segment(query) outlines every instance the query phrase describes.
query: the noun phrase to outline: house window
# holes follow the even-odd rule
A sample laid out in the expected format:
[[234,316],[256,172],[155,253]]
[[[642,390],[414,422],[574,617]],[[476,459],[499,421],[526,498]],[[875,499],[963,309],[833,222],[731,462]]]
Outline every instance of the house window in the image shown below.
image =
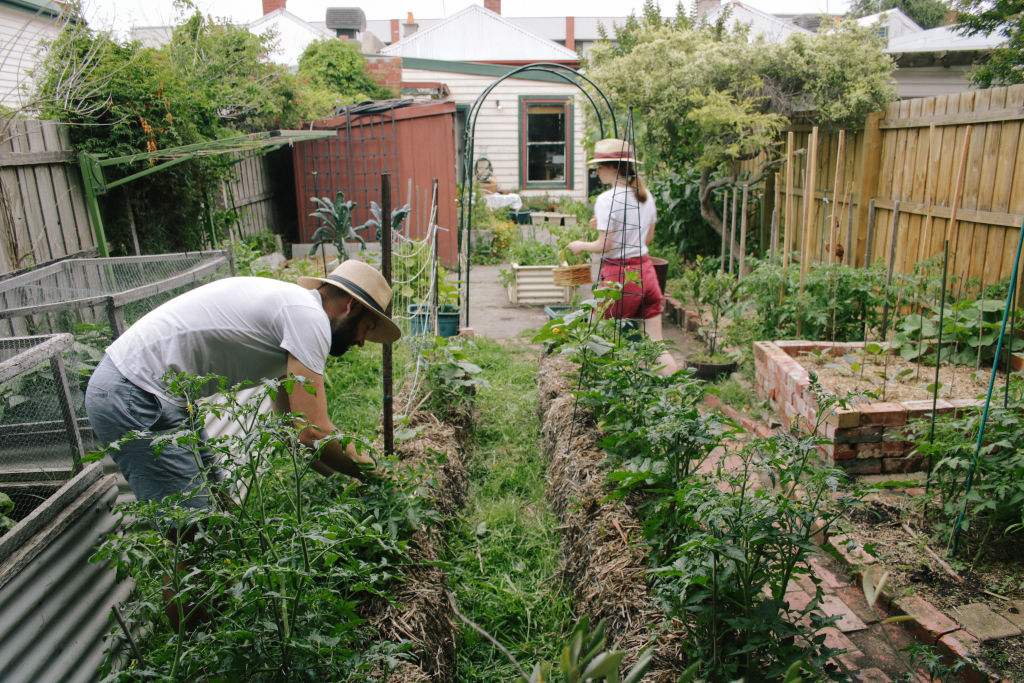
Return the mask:
[[543,188],[568,189],[572,187],[572,105],[568,98],[547,99],[522,98],[520,111],[521,171],[521,185],[525,188]]

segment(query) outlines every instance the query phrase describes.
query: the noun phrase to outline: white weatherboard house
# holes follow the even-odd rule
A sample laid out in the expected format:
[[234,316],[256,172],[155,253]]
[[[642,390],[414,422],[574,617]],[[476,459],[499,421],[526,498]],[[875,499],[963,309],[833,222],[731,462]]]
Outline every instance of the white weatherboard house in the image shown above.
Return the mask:
[[50,0],[0,0],[0,105],[14,109],[27,105],[31,84],[28,73],[36,64],[40,56],[41,41],[52,41],[60,33],[65,20],[62,14],[62,4]]
[[[582,142],[584,131],[584,107],[590,105],[577,88],[558,76],[543,72],[527,72],[503,81],[490,93],[477,118],[474,141],[474,163],[482,159],[489,161],[499,190],[516,191],[523,195],[562,195],[584,200],[587,194],[587,172]],[[444,83],[460,109],[467,110],[494,81],[518,66],[539,62],[557,63],[577,68],[578,54],[532,32],[485,8],[474,5],[381,49],[381,54],[402,58],[402,83]]]

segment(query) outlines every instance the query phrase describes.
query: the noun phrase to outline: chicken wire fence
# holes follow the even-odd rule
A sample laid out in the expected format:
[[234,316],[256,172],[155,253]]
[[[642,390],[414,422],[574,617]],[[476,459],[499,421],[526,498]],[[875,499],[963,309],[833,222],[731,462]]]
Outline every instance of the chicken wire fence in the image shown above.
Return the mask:
[[161,303],[186,290],[232,273],[232,263],[228,251],[199,252],[106,258],[67,259],[0,281],[0,336],[18,336],[66,332],[74,335],[81,325],[105,329],[106,335],[112,339],[120,335],[128,326]]
[[0,512],[9,519],[18,521],[27,515],[79,469],[87,446],[82,437],[84,418],[79,418],[84,400],[84,384],[91,369],[89,361],[76,350],[76,341],[68,334],[0,338],[0,491],[9,497],[14,506]]
[[8,518],[18,521],[77,471],[83,454],[96,447],[84,408],[84,394],[88,379],[110,342],[142,316],[174,296],[212,280],[231,275],[232,265],[227,251],[217,251],[128,257],[67,259],[0,281],[0,492],[6,493],[15,505]]

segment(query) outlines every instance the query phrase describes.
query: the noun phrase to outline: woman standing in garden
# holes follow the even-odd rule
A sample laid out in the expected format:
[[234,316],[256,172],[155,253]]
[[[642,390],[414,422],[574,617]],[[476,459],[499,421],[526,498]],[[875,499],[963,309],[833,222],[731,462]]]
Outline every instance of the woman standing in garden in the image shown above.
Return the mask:
[[[632,146],[623,139],[609,138],[596,142],[594,157],[587,164],[596,164],[598,176],[603,183],[612,186],[595,199],[593,225],[598,231],[598,239],[589,242],[576,240],[566,246],[575,254],[589,252],[603,255],[599,279],[600,283],[615,282],[623,284],[621,298],[605,310],[605,316],[620,319],[642,319],[644,332],[654,341],[663,340],[662,323],[663,297],[647,246],[653,239],[657,214],[654,200],[647,191],[637,169],[638,162]],[[659,357],[659,372],[668,375],[677,372],[676,362],[666,350]],[[627,277],[632,273],[639,274],[639,280]]]

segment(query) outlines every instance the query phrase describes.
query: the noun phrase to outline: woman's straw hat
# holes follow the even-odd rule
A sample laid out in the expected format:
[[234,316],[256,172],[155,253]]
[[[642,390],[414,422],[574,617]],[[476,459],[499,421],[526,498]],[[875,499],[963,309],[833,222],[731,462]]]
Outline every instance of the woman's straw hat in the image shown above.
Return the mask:
[[595,144],[594,153],[594,158],[588,160],[587,164],[608,163],[631,163],[635,164],[639,163],[635,157],[635,153],[632,146],[624,140],[613,138],[601,139]]
[[376,318],[376,326],[366,334],[366,340],[381,343],[392,343],[401,337],[401,330],[388,316],[386,312],[391,300],[392,290],[381,273],[370,265],[358,260],[345,260],[325,278],[309,277],[299,277],[298,284],[307,289],[316,289],[322,284],[329,284],[343,290],[361,303],[364,309]]

